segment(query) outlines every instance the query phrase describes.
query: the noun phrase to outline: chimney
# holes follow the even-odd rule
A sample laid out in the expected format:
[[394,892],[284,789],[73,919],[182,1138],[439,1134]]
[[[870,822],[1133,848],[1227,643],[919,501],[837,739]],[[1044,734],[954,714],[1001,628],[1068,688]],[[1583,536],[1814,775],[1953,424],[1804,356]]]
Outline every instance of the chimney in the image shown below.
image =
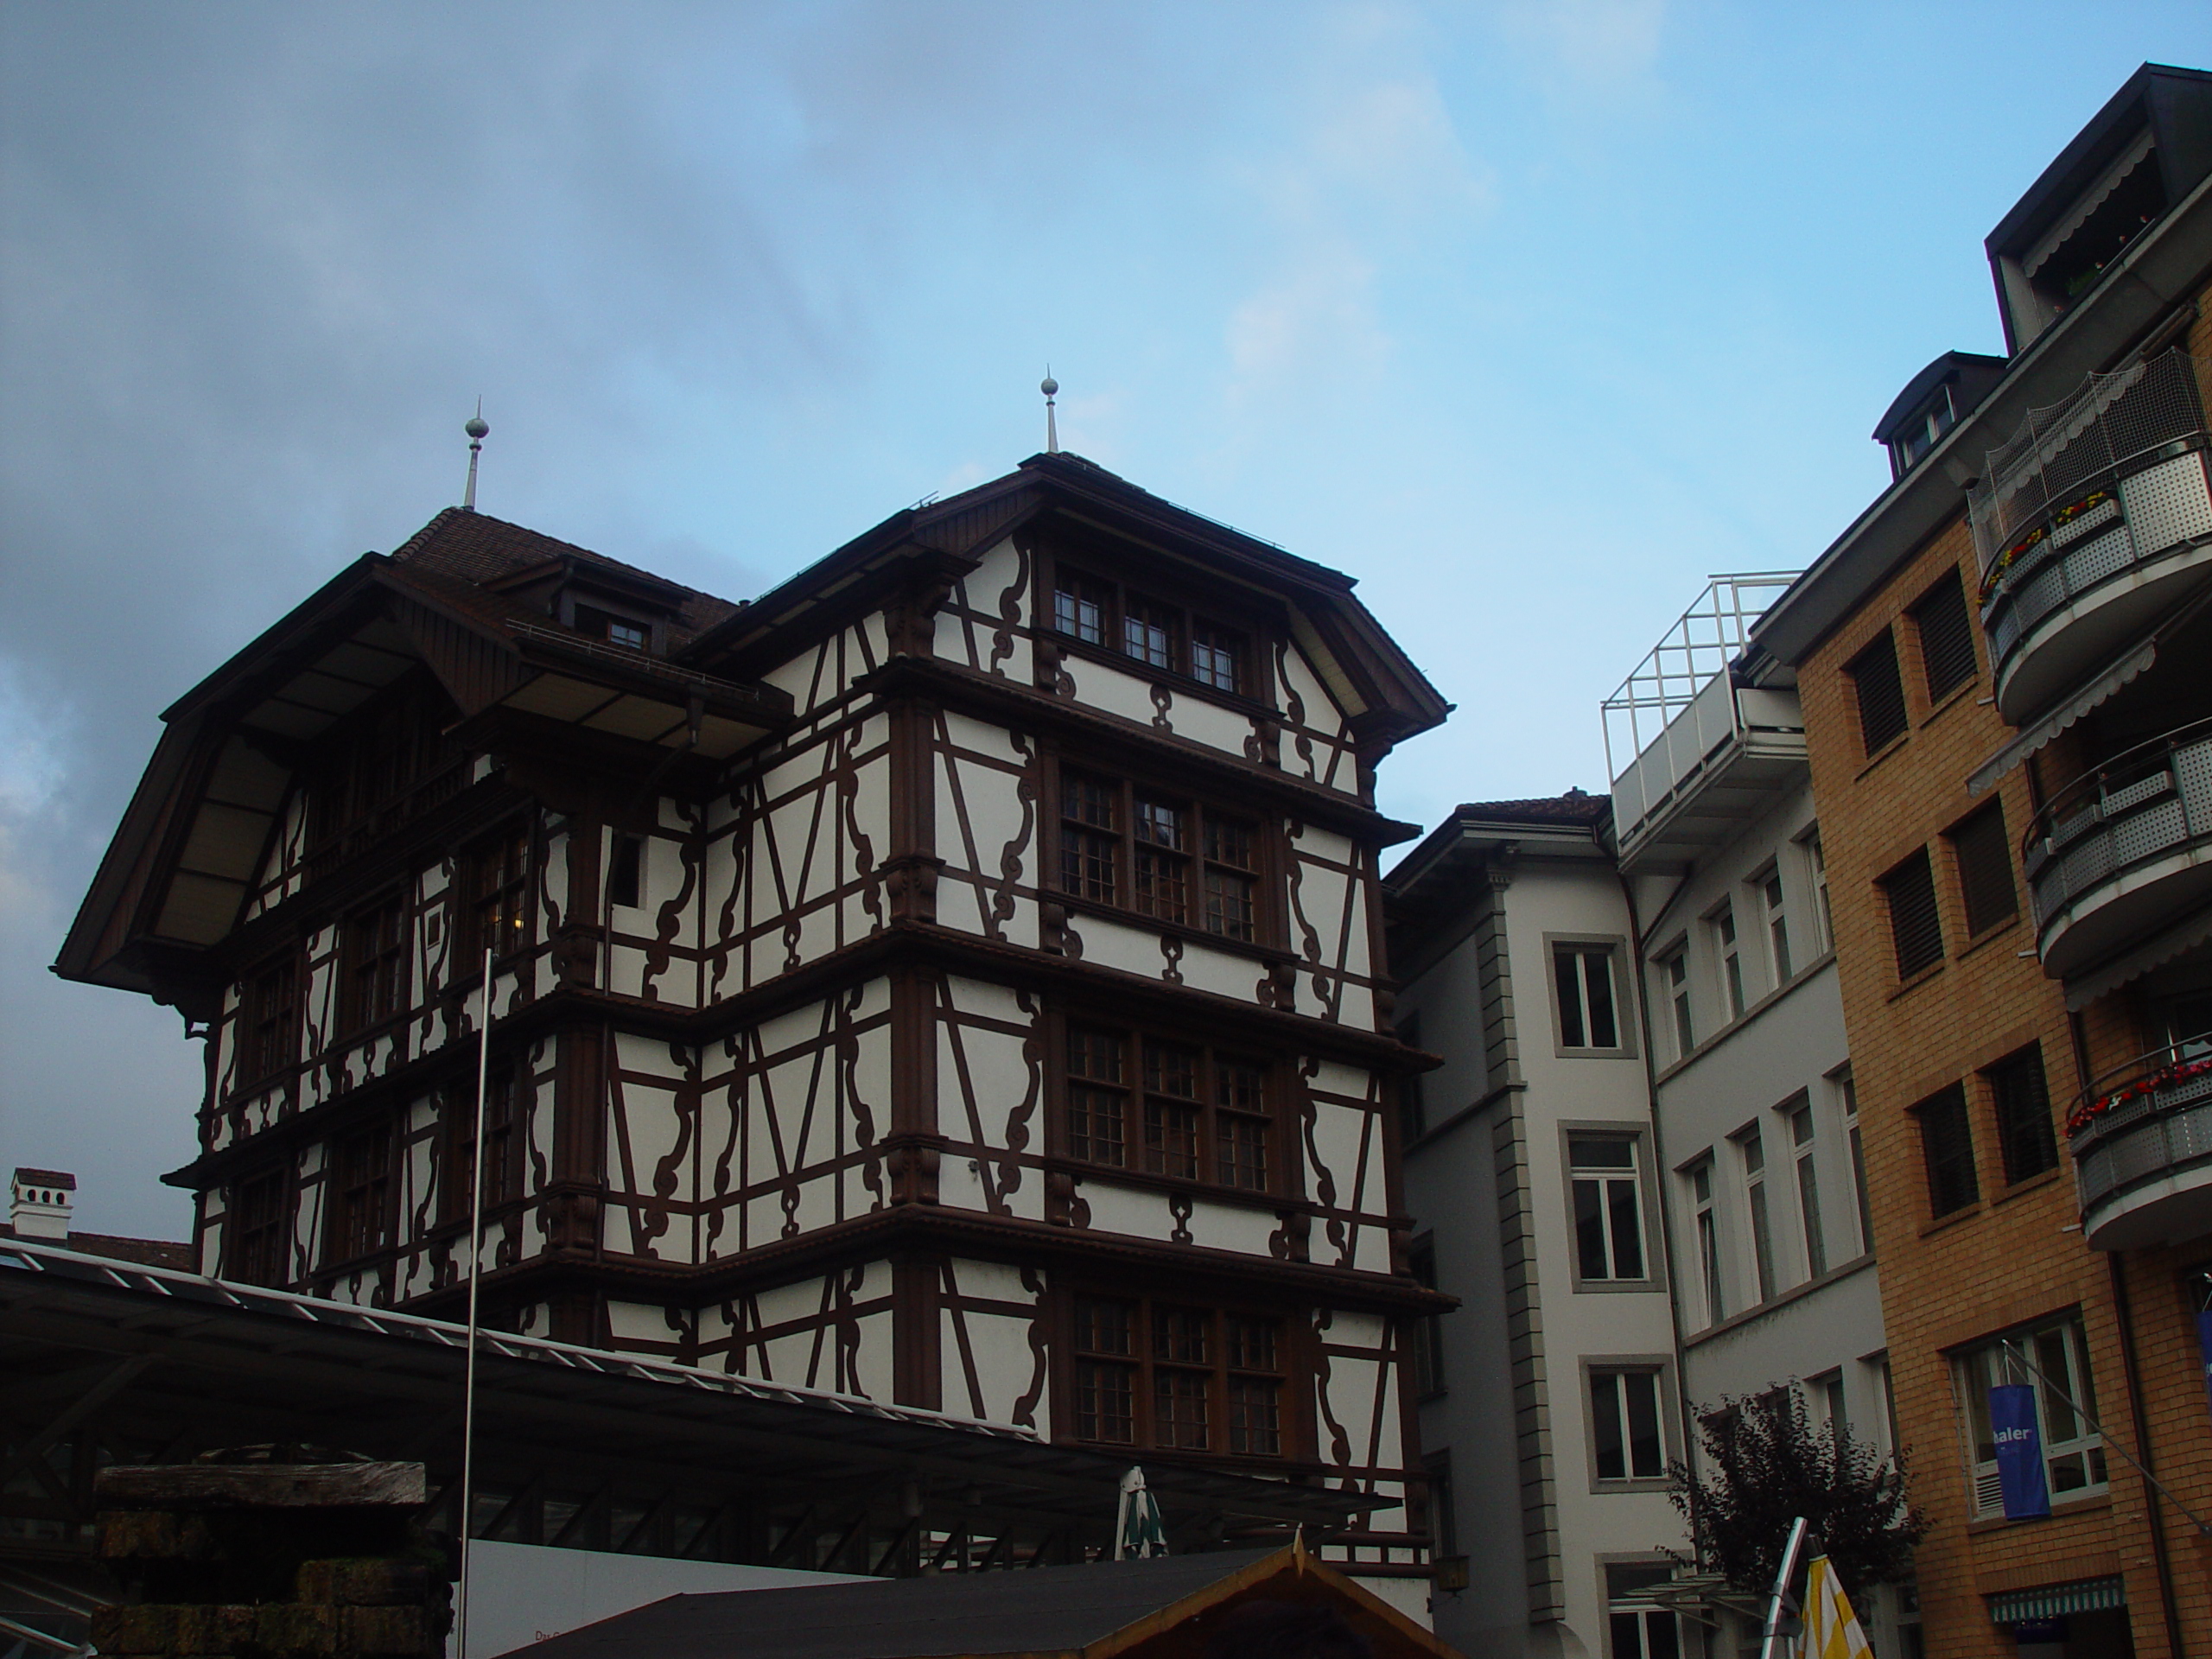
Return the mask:
[[18,1237],[67,1241],[70,1233],[70,1211],[77,1183],[73,1173],[19,1166],[13,1173],[10,1217],[12,1232]]

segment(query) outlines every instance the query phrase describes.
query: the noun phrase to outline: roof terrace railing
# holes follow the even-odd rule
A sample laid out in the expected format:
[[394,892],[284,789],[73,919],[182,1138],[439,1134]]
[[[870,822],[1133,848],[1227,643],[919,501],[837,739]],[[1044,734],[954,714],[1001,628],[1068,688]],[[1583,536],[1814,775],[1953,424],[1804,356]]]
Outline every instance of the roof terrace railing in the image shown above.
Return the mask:
[[1618,780],[1674,720],[1745,650],[1751,630],[1799,573],[1795,570],[1718,574],[1710,577],[1707,588],[1603,704],[1609,779]]

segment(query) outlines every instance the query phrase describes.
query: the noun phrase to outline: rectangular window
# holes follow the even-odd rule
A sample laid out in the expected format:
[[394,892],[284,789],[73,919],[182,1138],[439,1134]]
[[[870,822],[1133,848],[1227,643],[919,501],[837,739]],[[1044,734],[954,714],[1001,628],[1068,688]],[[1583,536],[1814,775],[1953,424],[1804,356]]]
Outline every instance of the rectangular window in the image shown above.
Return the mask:
[[1853,681],[1859,718],[1863,750],[1867,756],[1872,757],[1907,730],[1908,715],[1893,636],[1886,629],[1847,665],[1845,671]]
[[643,904],[643,869],[645,844],[642,836],[619,833],[613,839],[607,886],[609,904],[615,908],[635,908]]
[[1794,1106],[1784,1109],[1791,1139],[1801,1226],[1808,1278],[1820,1276],[1827,1270],[1827,1259],[1821,1212],[1815,1162],[1815,1130],[1811,1104],[1801,1098]]
[[1700,1160],[1689,1173],[1700,1274],[1707,1325],[1719,1324],[1726,1315],[1722,1284],[1721,1254],[1714,1202],[1713,1160],[1709,1156]]
[[1859,1242],[1862,1255],[1872,1252],[1874,1246],[1871,1219],[1871,1206],[1861,1131],[1858,1115],[1855,1084],[1847,1068],[1837,1077],[1837,1088],[1841,1097],[1848,1148],[1852,1166]]
[[1676,1614],[1654,1599],[1653,1591],[1673,1578],[1673,1569],[1665,1564],[1641,1565],[1611,1564],[1605,1567],[1610,1659],[1680,1659],[1683,1650]]
[[246,1283],[279,1288],[289,1283],[289,1184],[284,1170],[270,1170],[241,1181],[233,1190],[230,1211],[227,1247],[230,1276]]
[[1828,883],[1822,841],[1816,831],[1805,839],[1803,844],[1808,871],[1815,898],[1813,918],[1816,936],[1815,942],[1817,952],[1823,953],[1833,948],[1834,934]]
[[1614,950],[1606,944],[1554,944],[1553,951],[1560,1046],[1568,1050],[1618,1051],[1621,1046],[1613,975]]
[[403,1007],[404,994],[404,899],[397,894],[349,918],[345,940],[346,1024],[350,1029],[360,1030],[397,1014]]
[[1745,979],[1732,906],[1722,907],[1711,920],[1716,955],[1719,963],[1726,1004],[1732,1019],[1741,1017],[1746,1006]]
[[1839,1369],[1808,1380],[1808,1387],[1821,1421],[1839,1433],[1849,1428],[1842,1372]]
[[1272,1121],[1267,1067],[1251,1057],[1152,1034],[1071,1024],[1066,1035],[1067,1146],[1070,1157],[1117,1167],[1131,1167],[1130,1144],[1133,1110],[1138,1138],[1135,1166],[1149,1173],[1265,1192],[1273,1179]]
[[1423,1460],[1431,1554],[1438,1560],[1459,1555],[1457,1538],[1456,1510],[1448,1449],[1430,1452]]
[[[1426,1131],[1425,1102],[1422,1087],[1422,1073],[1410,1071],[1397,1082],[1401,1145],[1409,1145]],[[1395,1033],[1399,1042],[1409,1048],[1421,1048],[1421,1022],[1419,1014],[1409,1014],[1397,1024]]]
[[1647,1278],[1637,1141],[1632,1135],[1573,1134],[1568,1136],[1570,1177],[1576,1233],[1579,1276],[1584,1281],[1643,1281]]
[[488,944],[496,957],[503,957],[528,943],[528,879],[530,872],[530,830],[527,823],[518,821],[471,849],[467,856],[469,908],[467,938],[470,957],[480,961],[459,965],[462,973],[480,963],[480,957]]
[[1758,1125],[1753,1124],[1733,1138],[1741,1161],[1758,1300],[1763,1302],[1772,1298],[1778,1287],[1775,1262],[1762,1135]]
[[1920,1132],[1932,1217],[1941,1217],[1977,1202],[1979,1193],[1967,1107],[1963,1085],[1955,1084],[1911,1109]]
[[1989,1408],[1989,1389],[2001,1385],[2025,1385],[2032,1389],[2049,1492],[2054,1501],[2094,1494],[2107,1486],[2107,1468],[2101,1435],[2092,1425],[2097,1413],[2085,1332],[2078,1315],[2071,1315],[1974,1348],[1956,1357],[1956,1377],[1968,1426],[1975,1507],[1981,1516],[2001,1514],[2003,1506]]
[[327,1179],[330,1219],[329,1258],[333,1262],[348,1261],[385,1248],[391,1243],[392,1135],[388,1122],[351,1135],[338,1141],[333,1150]]
[[1065,637],[1117,652],[1151,670],[1183,675],[1211,689],[1235,695],[1247,695],[1246,666],[1251,653],[1244,633],[1156,598],[1135,593],[1116,583],[1063,569],[1055,575],[1052,609],[1053,628]]
[[1217,690],[1234,694],[1242,692],[1238,667],[1243,653],[1241,636],[1210,622],[1193,620],[1191,631],[1191,672],[1194,678]]
[[1282,1326],[1277,1319],[1152,1300],[1082,1296],[1074,1302],[1074,1374],[1077,1436],[1087,1441],[1279,1458],[1284,1452],[1283,1393],[1287,1376]]
[[245,999],[246,1027],[243,1034],[240,1084],[255,1083],[271,1077],[296,1063],[299,1057],[300,1034],[297,959],[289,953],[253,976]]
[[1060,777],[1060,888],[1080,899],[1126,907],[1140,915],[1177,926],[1198,926],[1213,936],[1244,943],[1256,943],[1259,929],[1257,831],[1253,823],[1183,799],[1139,789],[1111,779],[1067,770]]
[[1955,569],[1919,601],[1912,611],[1930,704],[1940,701],[1952,690],[1974,678],[1977,670],[1972,627],[1959,575]]
[[[481,1199],[486,1214],[519,1192],[519,1109],[516,1074],[505,1067],[493,1071],[487,1077],[484,1103],[484,1139],[486,1148]],[[448,1089],[444,1103],[449,1179],[446,1196],[446,1218],[451,1222],[468,1219],[474,1194],[476,1141],[476,1091],[474,1074],[464,1082],[457,1082]]]
[[[1425,1398],[1443,1393],[1446,1388],[1442,1351],[1440,1316],[1432,1313],[1418,1315],[1410,1322],[1414,1382],[1418,1395]],[[1408,1269],[1413,1278],[1425,1288],[1434,1289],[1437,1284],[1435,1253],[1432,1245],[1421,1245],[1409,1253]]]
[[1679,947],[1662,960],[1661,965],[1671,1011],[1677,1058],[1687,1058],[1696,1047],[1692,1018],[1687,947]]
[[1120,1033],[1071,1026],[1067,1033],[1069,1155],[1090,1162],[1120,1166],[1127,1165],[1128,1092],[1126,1084],[1127,1038]]
[[1057,582],[1054,600],[1054,621],[1058,632],[1094,645],[1105,645],[1113,610],[1112,589],[1104,585],[1063,572]]
[[1655,1479],[1664,1478],[1664,1452],[1661,1423],[1659,1375],[1655,1368],[1593,1370],[1588,1374],[1594,1474],[1600,1482]]
[[1889,916],[1899,979],[1910,979],[1942,959],[1944,950],[1932,868],[1926,849],[1922,848],[1881,880]]
[[1769,871],[1759,883],[1776,986],[1780,986],[1791,979],[1794,970],[1783,885],[1779,868]]
[[2056,1166],[2058,1157],[2039,1044],[2032,1043],[1984,1071],[1992,1092],[1999,1149],[2008,1185],[2016,1184]]
[[1977,937],[2018,914],[2017,889],[2013,880],[2012,852],[1999,803],[1994,803],[1949,833],[1958,873],[1968,938]]

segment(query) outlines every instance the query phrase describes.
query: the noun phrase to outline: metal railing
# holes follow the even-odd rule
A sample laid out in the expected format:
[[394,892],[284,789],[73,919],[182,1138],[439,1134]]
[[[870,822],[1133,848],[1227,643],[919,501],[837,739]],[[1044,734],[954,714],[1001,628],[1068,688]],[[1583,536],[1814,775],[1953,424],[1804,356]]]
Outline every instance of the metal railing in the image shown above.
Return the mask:
[[2031,410],[2012,439],[1988,452],[1982,478],[1969,493],[1969,514],[1983,577],[2003,579],[2005,569],[2034,550],[2050,519],[2104,481],[2148,461],[2171,444],[2204,434],[2197,364],[2177,348],[2108,374],[2090,374],[2077,391],[2055,405]]
[[2078,1098],[2064,1125],[2075,1158],[2078,1200],[2084,1213],[2143,1179],[2160,1176],[2181,1166],[2212,1160],[2212,1033],[2165,1044],[2098,1077]]
[[2038,927],[2087,891],[2190,842],[2212,835],[2212,719],[2183,727],[2117,755],[2062,790],[2032,820],[2022,841],[2022,864],[2032,893]]
[[1617,779],[1745,648],[1752,627],[1800,573],[1792,570],[1720,574],[1709,577],[1707,589],[1603,704],[1609,779]]

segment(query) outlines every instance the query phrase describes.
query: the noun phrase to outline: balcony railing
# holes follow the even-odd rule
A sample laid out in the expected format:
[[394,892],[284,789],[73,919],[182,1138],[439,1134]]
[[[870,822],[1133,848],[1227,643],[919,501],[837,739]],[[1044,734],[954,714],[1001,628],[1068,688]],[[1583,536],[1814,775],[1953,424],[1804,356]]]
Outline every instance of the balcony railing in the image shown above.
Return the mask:
[[2024,838],[2021,858],[2033,899],[2039,950],[2047,972],[2063,978],[2186,911],[2194,900],[2212,896],[2212,721],[2200,721],[2123,753],[2063,790],[2036,817]]
[[1985,479],[1969,494],[1970,514],[1982,575],[1980,602],[2001,714],[2017,725],[2157,620],[2176,593],[2212,570],[2212,488],[2206,468],[2208,442],[2196,361],[2176,350],[2108,375],[2092,375],[2075,394],[2053,407],[2032,410],[2015,439],[1989,454]]
[[1618,843],[1625,859],[1646,851],[1677,858],[1713,836],[1715,826],[1694,821],[1696,798],[1725,773],[1740,785],[1755,782],[1746,772],[1803,764],[1803,726],[1795,692],[1736,685],[1732,670],[1753,625],[1794,579],[1794,572],[1719,575],[1602,707]]
[[2212,1226],[2212,1032],[2162,1046],[2101,1077],[2078,1098],[2067,1121],[2086,1241],[2097,1248],[2127,1249],[2201,1233]]

